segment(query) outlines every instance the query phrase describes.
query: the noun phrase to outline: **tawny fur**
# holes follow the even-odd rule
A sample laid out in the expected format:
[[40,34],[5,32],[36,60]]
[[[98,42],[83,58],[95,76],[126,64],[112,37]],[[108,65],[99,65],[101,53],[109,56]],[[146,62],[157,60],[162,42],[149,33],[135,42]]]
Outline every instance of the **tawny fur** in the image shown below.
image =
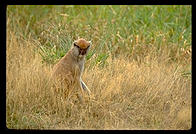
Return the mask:
[[85,57],[90,47],[90,42],[85,40],[81,38],[82,39],[79,39],[73,43],[72,47],[62,59],[55,65],[52,75],[52,79],[55,83],[56,87],[57,90],[60,86],[61,88],[63,87],[66,91],[64,92],[69,92],[68,95],[72,90],[77,91],[77,94],[81,102],[82,100],[81,93],[82,95],[84,94],[83,91],[87,91],[89,94],[91,93],[87,86],[86,85],[82,80],[81,77],[84,67]]

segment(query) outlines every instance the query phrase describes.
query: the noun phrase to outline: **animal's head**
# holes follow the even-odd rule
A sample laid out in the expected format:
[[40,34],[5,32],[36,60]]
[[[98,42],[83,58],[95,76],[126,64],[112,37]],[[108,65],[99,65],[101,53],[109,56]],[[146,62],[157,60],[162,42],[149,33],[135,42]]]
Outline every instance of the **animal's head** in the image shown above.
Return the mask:
[[75,41],[74,40],[73,47],[75,55],[81,57],[79,58],[86,56],[86,55],[88,52],[91,45],[91,42],[89,41],[84,40],[86,39],[81,38],[79,39]]

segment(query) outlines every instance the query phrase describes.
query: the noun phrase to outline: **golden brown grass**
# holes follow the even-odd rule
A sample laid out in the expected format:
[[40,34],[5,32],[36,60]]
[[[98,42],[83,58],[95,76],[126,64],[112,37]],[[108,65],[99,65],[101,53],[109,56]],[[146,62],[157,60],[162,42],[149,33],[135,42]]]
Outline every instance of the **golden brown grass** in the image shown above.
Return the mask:
[[121,56],[113,59],[109,58],[107,59],[107,63],[103,68],[96,65],[90,68],[90,64],[93,59],[93,57],[87,62],[83,77],[84,81],[88,86],[94,96],[93,99],[86,99],[85,104],[80,104],[74,96],[68,100],[63,100],[61,97],[55,98],[50,89],[50,84],[48,82],[52,67],[48,65],[42,64],[40,55],[35,51],[33,42],[21,39],[12,32],[8,30],[7,34],[6,67],[6,124],[8,128],[23,129],[191,129],[191,106],[191,78],[181,74],[185,66],[175,63],[168,63],[167,61],[169,48],[163,48],[163,55],[157,57],[152,55],[152,53],[147,53],[142,62],[141,62]]

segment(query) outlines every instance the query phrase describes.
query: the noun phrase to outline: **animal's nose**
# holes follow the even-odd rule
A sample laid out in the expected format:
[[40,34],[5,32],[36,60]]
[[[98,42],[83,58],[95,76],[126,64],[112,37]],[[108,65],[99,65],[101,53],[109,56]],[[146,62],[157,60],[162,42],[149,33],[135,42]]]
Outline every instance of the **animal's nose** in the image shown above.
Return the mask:
[[81,50],[81,54],[83,55],[87,53],[86,52],[85,50]]
[[84,54],[82,55],[86,54],[86,52],[84,49],[82,54]]

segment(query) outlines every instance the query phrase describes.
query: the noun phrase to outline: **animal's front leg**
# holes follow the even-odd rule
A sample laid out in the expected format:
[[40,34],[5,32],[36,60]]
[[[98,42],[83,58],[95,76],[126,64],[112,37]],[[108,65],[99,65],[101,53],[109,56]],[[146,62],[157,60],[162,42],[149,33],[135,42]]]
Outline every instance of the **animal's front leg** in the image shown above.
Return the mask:
[[84,98],[84,93],[82,92],[84,92],[82,88],[81,87],[79,79],[78,80],[74,82],[76,82],[74,86],[74,87],[77,97],[81,103],[82,105],[84,103],[83,96]]
[[80,79],[80,83],[83,90],[88,92],[88,94],[91,94],[91,92],[86,85],[82,80],[83,79]]

